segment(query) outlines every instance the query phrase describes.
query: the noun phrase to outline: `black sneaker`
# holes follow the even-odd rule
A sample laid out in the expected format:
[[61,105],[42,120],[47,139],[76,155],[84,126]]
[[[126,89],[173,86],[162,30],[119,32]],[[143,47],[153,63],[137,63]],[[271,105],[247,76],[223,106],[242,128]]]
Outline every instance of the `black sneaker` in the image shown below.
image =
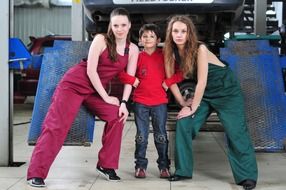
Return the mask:
[[103,168],[99,166],[98,165],[96,169],[97,171],[98,172],[109,181],[119,181],[121,180],[119,176],[118,177],[114,169],[111,169]]
[[28,185],[30,185],[30,186],[39,188],[46,187],[44,180],[44,179],[36,177],[35,178],[31,178],[27,180]]
[[243,186],[244,190],[251,190],[255,188],[256,186],[256,181],[249,179],[245,179],[247,180],[244,180],[237,185],[239,185]]

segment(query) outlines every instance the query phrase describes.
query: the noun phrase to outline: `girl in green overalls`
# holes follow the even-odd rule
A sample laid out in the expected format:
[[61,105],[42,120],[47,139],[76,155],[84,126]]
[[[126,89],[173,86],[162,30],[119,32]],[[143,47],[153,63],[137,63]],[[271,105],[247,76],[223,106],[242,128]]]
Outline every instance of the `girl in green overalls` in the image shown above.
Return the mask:
[[[257,178],[257,165],[254,150],[248,132],[245,119],[243,97],[238,83],[229,67],[218,59],[213,53],[209,51],[205,45],[198,41],[194,25],[189,17],[180,15],[181,16],[173,16],[168,25],[166,36],[164,51],[167,79],[163,84],[164,89],[170,88],[176,99],[182,107],[177,116],[175,148],[175,174],[168,179],[171,181],[176,181],[186,179],[191,179],[193,174],[193,163],[192,140],[197,134],[202,126],[205,122],[212,111],[216,112],[225,130],[228,146],[228,157],[236,184],[243,186],[244,189],[255,189]],[[193,98],[191,102],[185,101],[180,92],[178,86],[173,83],[188,78],[196,82],[196,86]]]

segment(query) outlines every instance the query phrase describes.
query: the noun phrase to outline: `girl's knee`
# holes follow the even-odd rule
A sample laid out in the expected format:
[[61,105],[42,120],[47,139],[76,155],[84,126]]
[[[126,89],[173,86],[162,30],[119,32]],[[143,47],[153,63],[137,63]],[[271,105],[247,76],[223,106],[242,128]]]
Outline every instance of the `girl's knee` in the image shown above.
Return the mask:
[[116,111],[111,111],[108,113],[109,114],[105,116],[105,120],[108,122],[110,122],[119,121],[120,119],[119,115],[118,114],[118,110]]
[[189,119],[185,118],[184,118],[177,120],[176,127],[176,131],[180,131],[185,132],[190,131],[191,127],[192,127],[192,123]]

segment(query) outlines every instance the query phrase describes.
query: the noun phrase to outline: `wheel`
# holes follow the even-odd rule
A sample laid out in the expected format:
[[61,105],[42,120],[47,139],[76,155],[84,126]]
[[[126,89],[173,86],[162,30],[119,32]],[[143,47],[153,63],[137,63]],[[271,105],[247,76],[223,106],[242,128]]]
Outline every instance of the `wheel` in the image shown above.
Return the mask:
[[179,89],[181,93],[185,100],[186,100],[193,97],[194,95],[195,88],[195,84],[189,81],[184,81],[179,85]]
[[[195,88],[195,84],[188,80],[186,80],[179,84],[178,85],[180,92],[184,98],[186,100],[193,97]],[[175,98],[170,91],[168,94],[169,103],[168,104],[168,109],[172,111],[176,111],[180,110],[181,106],[179,104],[175,99]]]

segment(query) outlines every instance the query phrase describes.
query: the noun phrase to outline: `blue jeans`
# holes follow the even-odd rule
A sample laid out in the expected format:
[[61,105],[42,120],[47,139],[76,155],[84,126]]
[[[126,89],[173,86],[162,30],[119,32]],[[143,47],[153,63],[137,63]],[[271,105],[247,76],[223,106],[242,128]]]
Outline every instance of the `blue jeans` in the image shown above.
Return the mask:
[[157,163],[160,170],[162,169],[169,168],[170,162],[168,158],[168,142],[166,129],[167,111],[167,104],[162,104],[155,106],[148,106],[135,102],[134,106],[135,120],[137,131],[135,139],[136,144],[135,155],[135,169],[140,168],[147,169],[148,160],[146,157],[146,152],[148,143],[149,129],[149,122],[151,116],[151,120],[153,129],[154,140],[155,146],[157,150],[158,156]]

